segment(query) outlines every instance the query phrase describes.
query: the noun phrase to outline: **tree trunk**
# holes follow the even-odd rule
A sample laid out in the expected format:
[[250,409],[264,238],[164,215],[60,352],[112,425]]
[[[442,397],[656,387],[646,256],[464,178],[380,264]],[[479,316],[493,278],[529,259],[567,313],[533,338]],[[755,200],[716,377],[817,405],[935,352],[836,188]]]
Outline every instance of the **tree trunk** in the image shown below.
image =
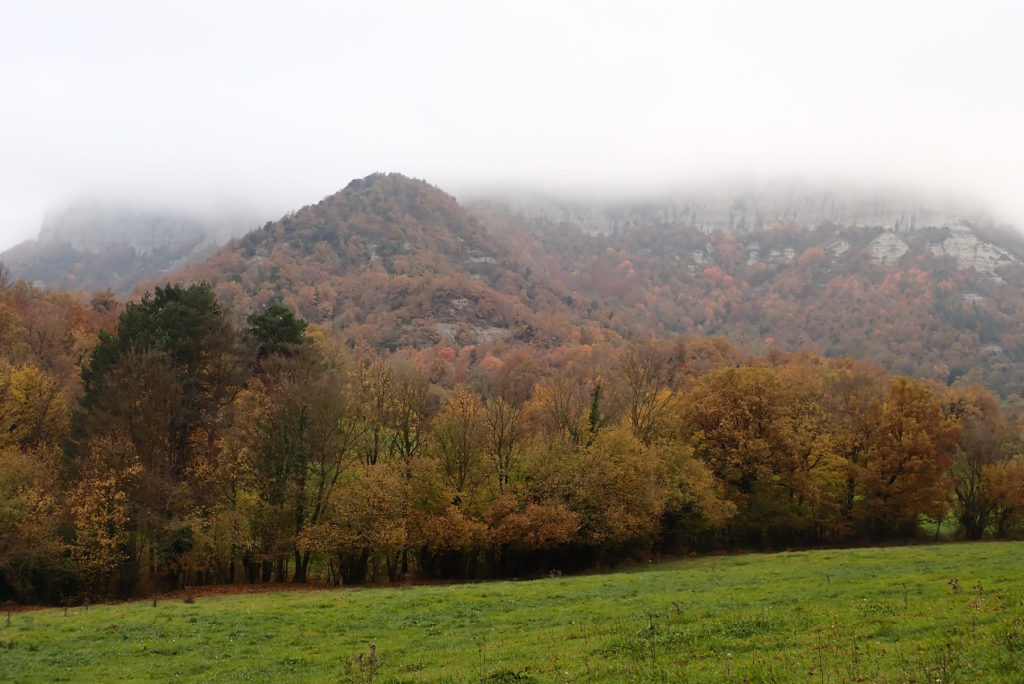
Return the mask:
[[297,548],[294,552],[295,566],[295,570],[292,581],[295,583],[303,583],[307,582],[307,574],[310,557],[310,552],[301,553]]

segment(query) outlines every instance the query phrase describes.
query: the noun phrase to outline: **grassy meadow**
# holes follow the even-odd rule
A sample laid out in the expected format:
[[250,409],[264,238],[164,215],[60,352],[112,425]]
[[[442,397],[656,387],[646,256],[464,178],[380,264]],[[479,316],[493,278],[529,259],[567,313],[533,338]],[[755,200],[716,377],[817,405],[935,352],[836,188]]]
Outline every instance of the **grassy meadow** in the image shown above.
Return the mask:
[[1024,544],[995,542],[691,558],[609,573],[514,582],[279,592],[202,597],[190,604],[179,599],[111,605],[18,612],[0,617],[0,682],[132,680],[411,682],[717,681],[786,682],[1006,682],[1024,678]]

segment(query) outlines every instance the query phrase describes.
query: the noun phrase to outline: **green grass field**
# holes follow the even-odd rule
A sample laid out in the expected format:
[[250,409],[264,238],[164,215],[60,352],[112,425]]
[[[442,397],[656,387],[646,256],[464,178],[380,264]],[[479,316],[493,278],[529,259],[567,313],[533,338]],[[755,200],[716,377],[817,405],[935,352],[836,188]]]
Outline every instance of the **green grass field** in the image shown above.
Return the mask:
[[844,682],[1004,682],[1024,679],[1024,543],[976,543],[693,558],[611,573],[530,581],[391,588],[365,588],[200,597],[193,605],[178,600],[84,607],[23,612],[0,618],[0,681],[111,681],[135,679],[227,681],[465,682],[661,681]]

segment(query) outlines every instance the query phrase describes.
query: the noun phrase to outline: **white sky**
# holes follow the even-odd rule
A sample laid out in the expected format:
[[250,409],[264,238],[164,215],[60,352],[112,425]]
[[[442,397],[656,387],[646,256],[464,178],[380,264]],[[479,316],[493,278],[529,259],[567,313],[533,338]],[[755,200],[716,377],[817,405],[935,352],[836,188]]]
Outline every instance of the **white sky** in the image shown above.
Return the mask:
[[35,235],[45,210],[86,194],[173,204],[193,210],[226,205],[251,209],[265,220],[314,201],[373,171],[401,171],[458,194],[506,183],[549,191],[644,191],[739,174],[763,179],[796,175],[813,182],[895,183],[948,192],[987,204],[1001,217],[1024,227],[1024,4],[1019,1],[693,2],[514,2],[382,1],[344,2],[0,0],[0,249]]

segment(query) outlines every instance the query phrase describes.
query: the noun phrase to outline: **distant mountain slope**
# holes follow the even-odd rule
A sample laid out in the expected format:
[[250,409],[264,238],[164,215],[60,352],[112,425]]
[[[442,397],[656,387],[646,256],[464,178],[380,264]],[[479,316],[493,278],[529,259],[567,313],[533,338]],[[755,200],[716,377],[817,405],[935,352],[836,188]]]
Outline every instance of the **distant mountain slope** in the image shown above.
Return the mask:
[[[349,336],[380,347],[427,346],[445,341],[465,345],[500,339],[529,341],[542,329],[551,330],[538,320],[538,311],[548,317],[568,309],[551,286],[534,278],[510,245],[466,213],[453,197],[424,182],[395,174],[376,174],[349,184],[345,189],[232,242],[203,263],[186,268],[176,280],[206,280],[237,313],[255,310],[276,298],[297,309],[308,320],[345,330]],[[557,334],[546,341],[557,344]]]
[[[731,205],[701,201],[594,208],[581,213],[578,205],[491,201],[475,204],[471,210],[484,222],[518,234],[517,243],[532,248],[525,257],[538,269],[557,274],[557,279],[590,321],[605,323],[622,337],[687,333],[721,335],[751,350],[812,348],[825,353],[877,360],[896,372],[929,377],[944,382],[980,381],[1004,394],[1024,393],[1024,255],[1021,237],[951,210],[900,209],[898,202],[859,202],[856,207],[798,199],[793,208],[780,201],[764,206],[749,198]],[[829,216],[848,216],[852,225],[837,224]]]
[[721,335],[750,351],[809,348],[828,354],[875,360],[894,371],[947,383],[981,382],[1005,396],[1024,393],[1024,253],[1020,236],[997,230],[981,217],[950,208],[931,209],[925,204],[820,197],[704,199],[607,207],[499,200],[472,203],[468,210],[436,187],[395,174],[376,174],[228,244],[203,263],[187,267],[173,281],[207,280],[239,316],[279,298],[309,319],[379,348],[426,347],[434,344],[556,347],[561,345],[617,343],[630,338],[681,334]]
[[51,289],[92,291],[108,289],[120,295],[128,294],[140,281],[152,278],[161,273],[170,273],[208,256],[232,234],[239,234],[247,223],[238,218],[214,223],[176,212],[130,206],[112,202],[89,201],[77,203],[45,219],[37,240],[24,242],[0,254],[0,260],[7,265],[13,276]]

